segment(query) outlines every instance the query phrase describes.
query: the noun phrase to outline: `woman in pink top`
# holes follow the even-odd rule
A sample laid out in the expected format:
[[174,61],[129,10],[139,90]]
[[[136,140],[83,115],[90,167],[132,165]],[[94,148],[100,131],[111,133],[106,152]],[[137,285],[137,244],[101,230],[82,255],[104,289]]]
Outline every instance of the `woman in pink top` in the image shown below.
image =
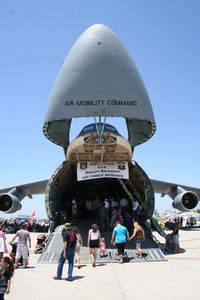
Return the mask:
[[6,244],[6,239],[4,231],[4,228],[1,224],[0,229],[0,261],[2,257],[3,257],[4,253],[8,253],[8,250]]

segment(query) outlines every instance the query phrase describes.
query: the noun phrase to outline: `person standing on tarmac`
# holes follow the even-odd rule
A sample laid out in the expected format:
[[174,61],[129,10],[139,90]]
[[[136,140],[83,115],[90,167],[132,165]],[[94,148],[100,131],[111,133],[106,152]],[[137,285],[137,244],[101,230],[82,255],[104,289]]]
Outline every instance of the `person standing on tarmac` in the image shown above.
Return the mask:
[[171,234],[173,239],[173,251],[174,253],[178,253],[179,251],[179,226],[176,218],[174,221],[173,228],[173,230]]
[[28,262],[29,253],[28,249],[27,240],[29,244],[29,248],[31,248],[31,241],[30,234],[26,229],[26,223],[22,224],[21,228],[16,234],[10,242],[10,244],[12,244],[14,240],[18,237],[17,249],[16,256],[15,264],[15,268],[18,268],[18,262],[22,255],[23,258],[23,268],[27,268]]
[[75,249],[77,241],[77,239],[76,235],[74,231],[71,231],[72,227],[71,228],[71,223],[66,223],[64,226],[64,230],[62,231],[62,235],[64,244],[63,249],[61,253],[57,268],[57,276],[52,277],[56,280],[61,280],[62,278],[62,273],[64,264],[67,258],[68,262],[68,277],[65,279],[68,281],[72,281],[72,277],[74,261]]
[[1,260],[4,254],[4,253],[8,253],[7,245],[6,244],[5,229],[3,225],[0,225],[0,260]]
[[77,239],[77,241],[75,251],[75,257],[77,264],[78,269],[80,269],[81,268],[80,263],[80,250],[83,245],[83,242],[82,237],[80,233],[78,228],[77,227],[73,227],[72,230],[73,231],[75,232]]

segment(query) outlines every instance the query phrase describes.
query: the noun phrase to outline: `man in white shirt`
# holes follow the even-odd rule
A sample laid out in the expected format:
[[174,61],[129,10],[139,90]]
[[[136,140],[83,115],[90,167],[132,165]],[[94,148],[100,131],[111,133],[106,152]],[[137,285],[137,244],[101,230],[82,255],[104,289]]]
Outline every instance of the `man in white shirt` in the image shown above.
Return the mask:
[[29,232],[26,229],[26,225],[24,224],[22,224],[21,229],[17,231],[16,235],[13,238],[10,243],[11,244],[17,237],[18,239],[17,248],[15,264],[15,268],[19,267],[18,266],[18,263],[21,256],[23,257],[23,268],[27,268],[29,254],[27,242],[29,243],[29,248],[31,248],[31,240]]
[[124,197],[122,197],[120,201],[120,205],[122,217],[123,216],[126,214],[128,206],[128,200]]
[[113,199],[115,198],[111,198],[110,203],[111,201],[111,203],[110,207],[111,205],[110,210],[110,216],[112,219],[113,213],[114,210],[119,208],[119,203],[115,200]]
[[110,204],[107,198],[104,200],[104,206],[107,207],[105,208],[109,210]]
[[72,201],[72,220],[76,221],[77,219],[77,202],[75,197]]
[[138,219],[138,213],[139,203],[137,199],[134,199],[133,203],[132,201],[133,218],[136,223]]

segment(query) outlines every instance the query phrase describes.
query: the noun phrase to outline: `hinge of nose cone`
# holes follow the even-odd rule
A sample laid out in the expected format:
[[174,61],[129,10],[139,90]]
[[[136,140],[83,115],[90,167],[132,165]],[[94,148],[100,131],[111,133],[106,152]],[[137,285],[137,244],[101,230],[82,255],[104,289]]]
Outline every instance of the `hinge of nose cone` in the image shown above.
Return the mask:
[[98,143],[101,144],[102,144],[103,136],[104,129],[105,127],[106,118],[105,116],[103,122],[101,122],[101,116],[99,116],[99,121],[97,124],[96,116],[94,116],[94,119],[97,132],[98,136]]

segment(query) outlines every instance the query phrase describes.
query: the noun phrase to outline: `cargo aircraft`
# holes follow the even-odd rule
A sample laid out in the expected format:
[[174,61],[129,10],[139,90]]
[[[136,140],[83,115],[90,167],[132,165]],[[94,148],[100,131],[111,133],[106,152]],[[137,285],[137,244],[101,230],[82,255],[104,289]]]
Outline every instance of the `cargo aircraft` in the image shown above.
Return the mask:
[[[129,199],[130,204],[137,198],[140,204],[139,217],[145,220],[153,215],[155,202],[154,193],[159,193],[163,195],[169,195],[172,199],[172,206],[181,211],[189,211],[195,208],[199,201],[200,189],[179,184],[150,179],[136,161],[132,160],[134,148],[150,139],[156,131],[156,125],[150,100],[143,82],[135,64],[124,46],[119,39],[106,25],[96,24],[87,29],[79,38],[71,49],[60,70],[53,88],[48,105],[43,128],[44,135],[52,142],[64,148],[65,160],[55,171],[51,178],[35,182],[0,189],[0,211],[7,213],[13,213],[21,209],[21,202],[24,197],[45,193],[45,202],[47,215],[56,225],[63,224],[71,215],[71,203],[75,196],[79,207],[83,206],[86,199],[94,199],[95,195],[99,194],[101,198],[119,198],[125,196]],[[94,123],[86,125],[77,137],[70,143],[69,136],[72,118],[93,117]],[[106,117],[121,117],[125,119],[128,133],[128,140],[121,136],[114,126],[106,122]]]

